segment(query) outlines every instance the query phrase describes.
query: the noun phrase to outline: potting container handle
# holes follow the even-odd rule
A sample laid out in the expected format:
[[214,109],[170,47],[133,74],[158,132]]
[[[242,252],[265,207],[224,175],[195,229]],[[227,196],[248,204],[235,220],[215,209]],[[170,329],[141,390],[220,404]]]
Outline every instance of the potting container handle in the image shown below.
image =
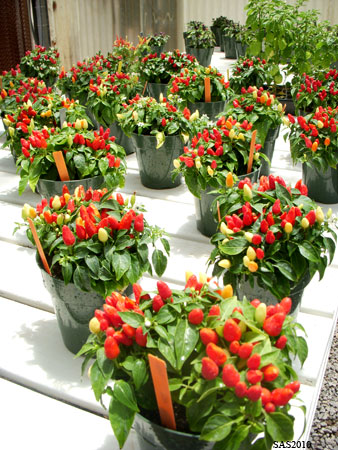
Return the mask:
[[51,274],[51,273],[47,260],[40,241],[34,224],[31,218],[27,218],[31,231],[40,256],[41,260],[46,271],[50,276]]
[[211,78],[207,77],[204,79],[205,91],[205,102],[207,103],[211,102],[211,98],[210,83],[210,79]]
[[57,152],[53,152],[53,155],[56,165],[60,178],[61,181],[68,181],[70,180],[68,172],[63,155],[64,154],[60,151],[55,151]]
[[249,157],[247,169],[247,173],[250,173],[252,170],[253,159],[255,146],[255,142],[256,138],[257,130],[254,130],[252,134]]
[[166,364],[163,360],[151,354],[148,354],[149,363],[158,407],[162,425],[172,430],[176,430],[176,425],[171,395],[170,393],[167,373]]

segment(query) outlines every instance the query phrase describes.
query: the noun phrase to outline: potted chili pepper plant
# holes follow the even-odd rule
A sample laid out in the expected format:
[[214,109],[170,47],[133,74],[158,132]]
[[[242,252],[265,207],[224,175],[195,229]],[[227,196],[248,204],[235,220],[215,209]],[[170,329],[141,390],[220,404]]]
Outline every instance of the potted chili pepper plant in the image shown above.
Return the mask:
[[[64,183],[72,190],[79,184],[86,184],[86,187],[99,187],[105,183],[107,187],[112,188],[124,185],[125,161],[125,153],[123,148],[114,142],[115,137],[109,137],[110,129],[105,130],[101,127],[99,132],[87,130],[88,126],[86,119],[77,119],[74,124],[64,123],[62,128],[56,128],[37,130],[32,126],[30,130],[30,135],[25,139],[21,139],[21,154],[17,160],[17,165],[20,172],[19,194],[24,193],[27,183],[34,192],[37,186],[40,195],[45,196],[59,194]],[[55,161],[53,153],[61,150],[63,155],[70,181],[59,181],[59,173]]]
[[204,66],[206,67],[210,65],[213,52],[216,41],[213,33],[208,27],[201,23],[200,25],[188,30],[186,34],[187,44],[186,49],[187,53],[194,55],[198,61],[200,65]]
[[183,153],[174,162],[175,169],[172,177],[182,174],[188,188],[195,198],[195,204],[197,228],[204,235],[211,236],[216,232],[217,223],[214,219],[211,208],[215,195],[213,191],[224,184],[228,173],[233,171],[237,176],[258,178],[261,163],[257,145],[254,155],[252,168],[248,174],[248,168],[250,144],[252,136],[252,124],[245,120],[241,122],[231,117],[224,116],[217,120],[216,127],[212,125],[199,132],[192,138],[190,147],[185,147]]
[[276,140],[279,134],[280,127],[283,122],[284,112],[282,105],[275,96],[268,91],[264,91],[263,87],[259,88],[249,86],[248,89],[242,88],[240,95],[234,95],[225,107],[225,114],[230,115],[240,121],[246,120],[253,124],[253,128],[257,130],[257,141],[261,146],[260,152],[266,155],[268,160],[262,162],[260,175],[269,175],[270,171],[270,163],[272,159]]
[[317,201],[324,203],[338,203],[338,174],[337,170],[338,158],[338,106],[335,109],[329,108],[318,107],[315,112],[304,117],[300,115],[296,118],[289,114],[290,133],[289,134],[291,154],[294,164],[298,162],[302,162],[303,180],[308,188],[310,197]]
[[[224,81],[224,76],[215,68],[199,66],[191,69],[185,68],[179,75],[173,76],[168,86],[168,93],[177,95],[184,101],[179,103],[180,107],[188,107],[191,112],[198,110],[200,114],[207,114],[211,120],[215,119],[216,115],[223,111],[228,100],[233,93],[229,87],[229,82]],[[210,101],[206,102],[206,90],[205,88],[206,78],[210,78]]]
[[147,53],[155,53],[159,54],[163,52],[165,44],[167,43],[170,38],[170,36],[162,32],[158,32],[160,33],[151,34],[147,36],[147,45],[149,48],[149,52]]
[[116,137],[116,142],[125,148],[126,154],[134,153],[134,148],[131,141],[122,131],[117,121],[117,114],[122,113],[124,109],[122,105],[142,91],[142,85],[140,84],[136,75],[129,75],[121,72],[117,72],[102,78],[98,75],[95,83],[92,79],[89,85],[90,90],[88,94],[87,106],[98,124],[110,128],[111,134]]
[[[69,350],[76,353],[85,342],[89,334],[88,323],[96,308],[102,307],[104,297],[113,290],[124,291],[131,288],[130,284],[135,282],[146,272],[152,273],[152,266],[160,277],[166,268],[167,258],[161,249],[156,248],[155,243],[160,238],[167,255],[171,250],[162,230],[155,226],[150,226],[145,219],[143,206],[136,206],[134,196],[128,199],[118,193],[114,194],[106,189],[96,190],[89,188],[86,192],[82,185],[75,189],[74,194],[70,195],[67,187],[63,186],[62,195],[43,200],[34,208],[26,204],[22,212],[23,219],[30,217],[33,221],[50,268],[51,275],[44,269],[38,254],[37,259],[45,286],[51,294],[59,326],[64,343]],[[25,223],[18,226],[27,226],[27,237],[35,244],[30,227]],[[150,252],[151,245],[155,249]]]
[[[297,396],[300,386],[296,372],[290,367],[293,354],[298,355],[303,363],[307,353],[306,339],[297,335],[297,323],[288,315],[291,299],[279,303],[280,312],[265,318],[262,312],[264,303],[243,301],[231,296],[231,284],[221,290],[192,275],[183,290],[172,290],[164,281],[158,281],[155,293],[142,292],[140,285],[134,285],[135,300],[114,292],[107,298],[102,310],[97,310],[89,325],[92,333],[78,355],[85,356],[82,371],[92,362],[89,372],[96,400],[104,402],[109,399],[109,419],[120,448],[124,446],[130,430],[133,425],[140,449],[188,449],[235,448],[241,450],[251,447],[253,440],[259,435],[255,445],[265,450],[270,449],[274,441],[293,439],[293,418],[291,414],[289,401]],[[149,355],[161,358],[166,364],[176,430],[161,427],[148,360]]]
[[48,49],[40,45],[35,45],[35,49],[26,51],[25,56],[22,57],[20,61],[20,68],[22,73],[27,77],[34,77],[43,80],[47,86],[51,86],[55,84],[59,72],[60,64],[59,53],[57,49],[52,47]]
[[225,283],[236,285],[239,297],[244,295],[250,300],[258,296],[273,304],[282,298],[290,296],[293,301],[292,312],[297,311],[304,289],[317,271],[322,279],[328,263],[332,262],[336,245],[336,235],[329,217],[332,211],[325,216],[322,210],[307,195],[307,187],[299,180],[293,188],[287,186],[282,177],[270,175],[269,177],[262,176],[259,183],[253,184],[247,179],[236,186],[226,189],[220,189],[218,198],[221,221],[219,228],[220,232],[213,236],[211,241],[215,247],[210,256],[209,264],[213,264],[213,273]]
[[167,87],[172,75],[179,74],[186,67],[193,67],[197,66],[197,61],[194,56],[182,53],[178,50],[174,50],[176,51],[159,54],[155,53],[144,56],[139,63],[138,71],[140,75],[140,80],[143,84],[147,83],[147,89],[148,95],[158,100],[161,93],[166,96]]
[[141,181],[144,186],[154,189],[172,188],[178,186],[181,182],[181,177],[179,176],[172,182],[171,173],[173,169],[173,161],[182,153],[184,144],[192,134],[194,130],[194,116],[191,116],[189,109],[182,112],[172,103],[165,98],[158,102],[153,98],[136,96],[134,99],[129,101],[129,105],[125,104],[124,113],[118,115],[119,123],[124,133],[133,138],[139,168]]
[[241,94],[242,87],[246,89],[251,86],[267,88],[271,84],[273,79],[270,73],[272,66],[264,59],[257,57],[240,57],[232,66],[232,74],[230,78],[230,86],[237,95]]

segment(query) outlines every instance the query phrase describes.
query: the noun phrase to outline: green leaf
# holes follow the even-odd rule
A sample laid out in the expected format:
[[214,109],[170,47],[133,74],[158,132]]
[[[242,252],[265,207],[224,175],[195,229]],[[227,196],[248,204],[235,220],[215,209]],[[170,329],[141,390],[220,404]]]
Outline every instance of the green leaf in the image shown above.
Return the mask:
[[166,306],[163,306],[155,317],[156,317],[156,323],[159,324],[167,324],[175,320],[176,316],[175,312],[170,308],[169,309],[169,305],[164,305]]
[[115,437],[118,441],[120,448],[122,448],[126,441],[133,423],[134,422],[135,412],[120,402],[113,396],[111,399],[109,407],[109,419],[114,432]]
[[306,241],[305,242],[298,244],[299,250],[302,256],[311,261],[316,263],[320,258],[320,257],[317,251],[313,245],[310,242]]
[[137,249],[137,251],[141,258],[144,263],[147,262],[148,258],[148,246],[145,244],[141,244]]
[[216,392],[210,397],[206,397],[203,401],[199,402],[198,407],[194,401],[186,410],[187,418],[191,431],[200,431],[199,425],[199,421],[210,414],[213,408],[216,397]]
[[155,249],[152,255],[152,262],[156,273],[159,277],[162,276],[167,266],[167,258],[161,250],[157,249]]
[[259,54],[261,51],[261,42],[258,40],[256,40],[252,42],[248,49],[248,53],[255,56],[259,55]]
[[167,239],[163,238],[160,239],[163,246],[168,256],[169,256],[170,252],[170,245]]
[[333,239],[326,237],[325,236],[323,240],[324,242],[325,248],[328,250],[330,258],[329,260],[330,264],[332,262],[335,251],[336,246],[334,241],[333,240]]
[[66,261],[66,262],[62,264],[62,274],[64,281],[64,282],[66,285],[71,281],[73,273],[73,264],[68,261]]
[[266,422],[267,426],[267,430],[269,434],[274,441],[289,441],[293,439],[293,422],[291,418],[285,414],[281,412],[276,412],[269,414],[265,414]]
[[131,387],[126,381],[122,380],[117,380],[114,384],[114,396],[117,400],[128,408],[132,410],[132,411],[139,412],[139,410],[133,391]]
[[81,173],[85,171],[86,169],[86,162],[85,158],[83,154],[76,154],[73,159],[74,161],[75,166],[79,171]]
[[117,253],[117,252],[113,254],[112,259],[112,265],[114,270],[116,274],[116,279],[117,281],[121,279],[124,274],[126,273],[129,268],[131,264],[131,257],[129,253],[127,252],[121,253]]
[[103,392],[105,389],[108,380],[107,379],[103,374],[100,369],[97,361],[96,360],[92,366],[91,365],[90,376],[91,382],[95,397],[97,401],[99,401]]
[[[250,427],[249,425],[240,425],[235,428],[235,431],[231,433],[231,436],[226,439],[226,443],[225,441],[222,447],[222,441],[217,443],[214,447],[213,450],[238,450],[241,446],[241,444],[244,449],[243,444],[249,433]],[[247,448],[251,448],[250,444],[248,442],[247,444]]]
[[134,328],[137,328],[144,325],[144,316],[135,312],[129,311],[121,312],[120,310],[118,313],[122,320],[126,323]]
[[97,362],[100,370],[104,376],[106,380],[110,379],[113,373],[114,369],[114,364],[113,360],[109,359],[106,357],[104,347],[101,347],[97,350],[96,354]]
[[302,367],[308,355],[308,346],[306,341],[302,336],[298,336],[297,339],[297,354],[301,363]]
[[131,264],[129,268],[126,273],[126,275],[130,283],[132,284],[136,283],[139,279],[141,275],[141,270],[139,261],[136,255],[135,254],[131,254]]
[[176,361],[175,354],[172,347],[165,341],[161,339],[158,342],[158,349],[159,351],[163,356],[171,365],[172,367],[176,369]]
[[91,256],[89,255],[85,257],[85,262],[86,264],[93,273],[97,276],[98,276],[100,267],[100,263],[98,257],[94,255],[95,256]]
[[297,279],[296,274],[295,274],[291,265],[291,264],[286,261],[280,261],[276,264],[274,264],[274,268],[275,267],[288,279],[292,281],[296,281]]
[[134,380],[135,388],[136,390],[140,389],[143,386],[147,379],[147,369],[145,361],[141,359],[137,359],[134,364],[132,370],[133,382]]
[[194,349],[197,343],[199,338],[199,334],[198,330],[185,319],[184,321],[183,319],[178,322],[176,329],[175,336],[175,352],[177,360],[177,365],[178,369],[181,369],[184,363],[190,355]]
[[87,292],[91,291],[90,290],[90,281],[88,273],[88,269],[84,268],[86,267],[77,266],[74,272],[73,277],[74,284],[81,290]]
[[208,441],[214,441],[216,442],[226,438],[230,434],[233,422],[234,421],[229,422],[228,418],[219,414],[217,414],[210,417],[207,421],[202,430],[201,434],[200,439]]
[[247,246],[248,248],[248,241],[244,238],[236,238],[238,239],[230,240],[224,244],[220,244],[219,246],[219,250],[220,250],[222,254],[229,255],[235,255],[240,254]]

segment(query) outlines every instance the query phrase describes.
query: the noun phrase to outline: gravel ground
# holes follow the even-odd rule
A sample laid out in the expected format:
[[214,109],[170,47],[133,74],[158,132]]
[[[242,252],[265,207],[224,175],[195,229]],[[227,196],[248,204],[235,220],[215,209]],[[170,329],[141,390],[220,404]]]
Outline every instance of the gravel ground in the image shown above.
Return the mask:
[[333,341],[323,383],[310,435],[309,441],[311,442],[313,450],[338,450],[338,327],[337,325]]

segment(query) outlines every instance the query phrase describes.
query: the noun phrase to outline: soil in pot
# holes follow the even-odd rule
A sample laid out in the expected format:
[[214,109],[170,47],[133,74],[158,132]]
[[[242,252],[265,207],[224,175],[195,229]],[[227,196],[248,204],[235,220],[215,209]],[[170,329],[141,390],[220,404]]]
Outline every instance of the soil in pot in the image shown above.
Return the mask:
[[[276,139],[277,139],[279,134],[280,126],[276,128],[270,128],[268,132],[265,140],[264,145],[260,152],[266,155],[269,159],[270,163],[272,162]],[[270,164],[266,161],[262,159],[262,163],[261,167],[260,176],[268,176],[270,173]]]
[[308,189],[308,193],[309,197],[317,202],[320,202],[326,204],[331,204],[338,203],[338,165],[335,169],[331,167],[324,172],[314,167],[308,165],[304,163],[302,166],[302,178]]
[[212,57],[214,51],[214,47],[208,48],[199,48],[187,47],[187,53],[191,54],[191,55],[195,56],[200,65],[207,67],[210,65]]
[[83,186],[85,190],[91,187],[95,190],[101,188],[104,183],[104,176],[97,176],[95,177],[87,178],[79,180],[61,181],[57,181],[40,178],[38,182],[36,187],[36,191],[44,198],[48,198],[52,197],[56,195],[61,195],[63,186],[66,185],[70,192],[74,192],[75,188],[81,185]]
[[171,178],[171,174],[174,168],[173,165],[173,160],[179,157],[183,151],[183,142],[179,136],[166,136],[164,143],[160,148],[156,149],[157,142],[155,136],[145,135],[138,135],[134,133],[132,136],[134,142],[141,180],[143,186],[153,189],[159,189],[174,188],[181,184],[182,177],[178,176],[173,182]]
[[[211,207],[213,202],[218,196],[218,194],[208,194],[212,191],[216,189],[208,185],[205,190],[201,192],[201,199],[194,197],[195,205],[196,222],[197,228],[202,234],[208,237],[212,236],[216,233],[217,229],[217,224],[212,213]],[[247,177],[253,182],[257,181],[260,174],[260,168],[248,174],[246,174],[238,177],[239,180],[243,179]]]
[[[256,298],[268,305],[274,305],[280,302],[282,299],[276,297],[267,289],[260,287],[255,280],[252,287],[248,280],[244,280],[239,282],[236,288],[236,294],[241,300],[244,296],[250,301]],[[300,306],[305,287],[307,286],[311,279],[309,273],[306,273],[302,279],[293,287],[291,288],[289,297],[291,298],[292,302],[292,307],[290,313],[293,317],[297,316]]]

